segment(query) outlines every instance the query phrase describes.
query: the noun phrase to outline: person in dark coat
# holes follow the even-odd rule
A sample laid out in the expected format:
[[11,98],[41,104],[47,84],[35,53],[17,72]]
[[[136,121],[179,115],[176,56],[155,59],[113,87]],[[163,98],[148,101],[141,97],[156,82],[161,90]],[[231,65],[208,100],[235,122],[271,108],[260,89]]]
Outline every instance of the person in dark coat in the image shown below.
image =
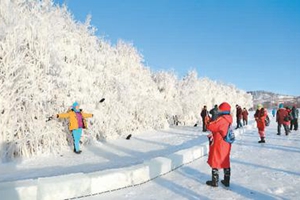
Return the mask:
[[246,108],[243,108],[242,114],[243,122],[243,126],[248,125],[248,112]]
[[209,153],[207,162],[212,169],[212,180],[207,181],[206,184],[213,187],[217,187],[218,185],[219,177],[218,170],[223,168],[224,172],[224,178],[221,182],[224,186],[229,187],[230,183],[231,168],[230,167],[230,158],[231,144],[227,142],[223,139],[226,135],[228,131],[229,127],[232,123],[232,117],[230,114],[231,106],[227,102],[223,102],[223,103],[219,105],[219,114],[216,120],[212,121],[209,121],[207,125],[207,129],[211,132],[208,136],[210,146],[209,147]]
[[214,108],[212,108],[209,112],[210,115],[211,113],[211,121],[214,121],[218,116],[218,105],[215,105]]
[[179,123],[180,123],[178,119],[178,116],[176,115],[173,116],[174,123],[177,127]]
[[277,110],[276,117],[276,121],[278,124],[277,129],[277,133],[278,131],[277,135],[281,135],[281,126],[283,126],[285,131],[285,134],[288,135],[290,131],[288,127],[289,123],[290,123],[289,120],[290,120],[289,117],[287,110],[285,109],[283,104],[281,104],[283,103],[279,104],[279,109]]
[[203,126],[202,131],[205,132],[207,131],[206,125],[206,121],[207,121],[209,117],[207,109],[207,106],[205,105],[202,110],[200,115],[201,115],[202,120],[203,124],[202,122]]
[[242,121],[242,108],[238,105],[236,105],[236,119],[237,125],[236,129],[243,127],[242,126],[241,119]]
[[290,130],[293,130],[293,126],[295,131],[299,130],[298,129],[298,122],[299,112],[295,105],[292,107],[291,115],[292,117],[290,128]]

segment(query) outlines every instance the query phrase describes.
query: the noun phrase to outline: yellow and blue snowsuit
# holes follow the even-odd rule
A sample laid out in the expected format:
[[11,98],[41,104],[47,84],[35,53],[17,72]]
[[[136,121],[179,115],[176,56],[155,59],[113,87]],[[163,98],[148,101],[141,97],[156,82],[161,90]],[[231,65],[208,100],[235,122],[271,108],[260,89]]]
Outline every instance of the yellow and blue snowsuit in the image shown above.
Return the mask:
[[69,129],[72,133],[73,138],[74,142],[74,152],[78,152],[80,151],[79,144],[82,133],[82,129],[86,129],[87,128],[87,124],[85,118],[88,118],[93,117],[93,114],[85,113],[82,112],[82,110],[76,110],[76,106],[78,106],[78,104],[79,103],[75,102],[72,107],[72,110],[71,110],[66,113],[57,114],[57,118],[68,118],[69,120]]

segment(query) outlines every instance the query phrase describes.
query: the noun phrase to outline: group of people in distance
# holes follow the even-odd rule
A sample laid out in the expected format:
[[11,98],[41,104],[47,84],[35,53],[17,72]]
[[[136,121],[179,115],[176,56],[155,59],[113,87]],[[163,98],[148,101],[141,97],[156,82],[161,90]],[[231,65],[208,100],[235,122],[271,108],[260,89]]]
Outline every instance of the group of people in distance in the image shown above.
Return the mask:
[[[200,115],[202,119],[202,131],[205,132],[207,131],[207,126],[206,128],[207,121],[214,121],[218,116],[218,105],[216,105],[209,111],[207,110],[207,106],[205,105],[202,109]],[[236,129],[240,128],[246,125],[248,125],[248,116],[249,114],[246,108],[243,108],[242,110],[241,106],[237,105],[236,106],[236,122],[237,124]]]
[[[211,180],[207,181],[206,184],[213,187],[218,187],[219,177],[219,169],[223,169],[224,173],[224,179],[220,182],[226,187],[230,187],[230,178],[231,174],[230,159],[231,143],[226,142],[224,139],[233,120],[231,114],[230,116],[231,106],[226,102],[224,102],[218,106],[216,105],[208,113],[206,105],[204,106],[200,114],[202,118],[203,124],[203,132],[210,131],[211,133],[207,136],[209,140],[209,148],[208,163],[212,170],[212,176]],[[287,135],[294,127],[294,130],[298,130],[298,120],[299,112],[295,105],[290,111],[288,108],[284,108],[283,104],[279,104],[279,108],[276,113],[276,121],[278,124],[278,135],[280,135],[280,131],[282,124],[284,127]],[[254,116],[257,126],[260,139],[259,143],[265,143],[265,128],[269,120],[268,115],[267,109],[263,108],[262,104],[258,104]],[[236,113],[237,125],[236,130],[244,125],[247,125],[248,119],[248,113],[246,107],[242,110],[240,106],[236,104]],[[243,125],[241,123],[241,119],[243,119]],[[291,123],[290,128],[287,126]]]
[[[280,103],[277,110],[273,108],[272,113],[273,117],[276,117],[277,127],[277,135],[281,135],[281,128],[283,125],[286,136],[288,136],[290,132],[294,129],[296,132],[298,129],[298,122],[299,112],[295,105],[294,105],[291,110],[288,106],[284,107],[284,103]],[[267,110],[263,108],[262,104],[258,104],[257,109],[254,116],[257,123],[257,126],[259,134],[261,138],[262,139],[258,142],[261,143],[265,143],[265,134],[266,118],[268,117],[267,112]]]
[[[206,184],[213,187],[218,187],[219,177],[219,170],[223,168],[224,174],[224,179],[220,182],[226,187],[230,187],[230,178],[231,174],[230,159],[231,143],[224,139],[233,122],[233,119],[231,113],[231,106],[226,102],[224,102],[219,105],[215,105],[208,113],[207,107],[205,105],[200,113],[203,123],[203,132],[210,131],[208,135],[209,143],[209,148],[208,163],[212,170],[212,176],[211,180],[206,181]],[[80,109],[78,103],[74,102],[71,108],[67,112],[53,115],[52,118],[65,118],[69,119],[69,129],[73,135],[74,152],[80,155],[81,151],[79,145],[82,129],[86,128],[87,124],[85,119],[88,118],[93,117],[93,114],[85,113]],[[276,121],[278,124],[278,135],[281,135],[281,127],[283,126],[287,136],[294,127],[294,130],[298,130],[298,120],[299,112],[295,105],[292,109],[284,108],[284,104],[279,104],[279,108],[276,113]],[[268,118],[267,110],[260,104],[258,104],[254,116],[257,126],[260,139],[259,143],[265,143],[265,136],[266,118]],[[239,105],[236,105],[236,122],[237,124],[236,129],[240,128],[248,124],[248,112],[246,108],[242,109]]]
[[278,123],[277,130],[277,135],[281,135],[281,128],[283,125],[285,132],[286,136],[287,135],[294,129],[296,132],[298,129],[298,122],[299,112],[295,105],[290,109],[288,106],[284,107],[283,103],[279,104],[279,108],[276,113],[276,122]]

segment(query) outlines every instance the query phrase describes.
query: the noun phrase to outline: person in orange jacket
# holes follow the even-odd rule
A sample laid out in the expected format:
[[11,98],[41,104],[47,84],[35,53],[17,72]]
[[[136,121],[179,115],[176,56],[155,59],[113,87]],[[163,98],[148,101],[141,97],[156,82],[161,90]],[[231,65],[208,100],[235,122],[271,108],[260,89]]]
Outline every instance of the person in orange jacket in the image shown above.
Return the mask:
[[207,123],[207,129],[211,132],[208,136],[210,145],[209,148],[208,163],[212,170],[212,180],[207,181],[206,184],[213,187],[218,187],[218,183],[219,179],[218,169],[224,169],[224,178],[221,182],[224,186],[229,187],[230,183],[230,176],[231,172],[230,163],[230,158],[231,144],[227,142],[223,139],[226,135],[228,131],[229,127],[232,123],[233,120],[230,114],[231,106],[226,102],[224,102],[218,106],[218,116],[216,120]]
[[87,128],[87,124],[85,118],[88,118],[93,117],[93,114],[85,113],[80,109],[79,108],[79,104],[76,102],[74,102],[72,106],[72,109],[66,113],[62,113],[52,116],[55,118],[68,118],[69,120],[69,129],[72,133],[73,138],[74,150],[75,153],[79,154],[82,152],[79,145],[81,136],[82,134],[82,129],[86,129]]
[[257,142],[260,143],[265,143],[265,126],[266,128],[265,120],[267,116],[267,110],[263,108],[262,104],[258,104],[257,107],[257,109],[254,115],[254,117],[256,121],[259,135],[261,140]]

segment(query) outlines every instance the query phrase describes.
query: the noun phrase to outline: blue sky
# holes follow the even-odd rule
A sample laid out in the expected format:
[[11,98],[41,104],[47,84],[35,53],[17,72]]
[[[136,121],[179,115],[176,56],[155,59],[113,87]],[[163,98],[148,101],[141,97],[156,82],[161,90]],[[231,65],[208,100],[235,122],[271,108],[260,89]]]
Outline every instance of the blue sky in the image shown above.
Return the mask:
[[185,75],[191,69],[196,69],[199,77],[206,77],[226,83],[234,84],[239,88],[245,90],[264,90],[283,94],[300,95],[300,1],[294,0],[170,0],[55,0],[56,3],[65,3],[76,20],[84,22],[89,13],[92,17],[91,24],[98,29],[97,35],[105,38],[115,44],[118,39],[133,43],[144,57],[146,63],[153,71],[162,70],[174,70],[180,77]]

